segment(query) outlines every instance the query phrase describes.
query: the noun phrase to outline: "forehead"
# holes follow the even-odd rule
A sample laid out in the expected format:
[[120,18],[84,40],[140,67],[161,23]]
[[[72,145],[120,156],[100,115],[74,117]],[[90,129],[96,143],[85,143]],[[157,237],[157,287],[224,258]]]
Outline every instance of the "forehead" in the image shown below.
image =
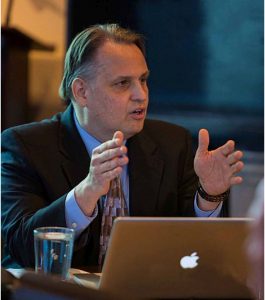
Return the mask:
[[[132,75],[137,75],[137,73],[141,74],[147,72],[148,69],[145,58],[140,49],[134,44],[117,43],[110,41],[106,41],[97,51],[95,58],[95,62],[99,72],[101,71],[114,74],[116,72],[120,73],[121,72],[133,73]],[[131,74],[123,74],[125,75],[129,75]]]

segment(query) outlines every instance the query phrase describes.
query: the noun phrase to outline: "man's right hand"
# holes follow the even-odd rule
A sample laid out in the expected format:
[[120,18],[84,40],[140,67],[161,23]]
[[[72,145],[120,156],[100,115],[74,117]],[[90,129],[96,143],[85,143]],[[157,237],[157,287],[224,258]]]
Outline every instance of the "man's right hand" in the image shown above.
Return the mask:
[[113,136],[112,140],[107,141],[102,144],[93,150],[89,172],[87,176],[81,183],[76,186],[75,191],[75,197],[78,204],[80,208],[84,213],[85,215],[90,216],[92,215],[98,200],[101,196],[106,194],[108,192],[111,180],[120,175],[122,171],[122,167],[127,164],[129,160],[127,156],[127,147],[123,145],[124,137],[123,133],[120,131],[116,131]]

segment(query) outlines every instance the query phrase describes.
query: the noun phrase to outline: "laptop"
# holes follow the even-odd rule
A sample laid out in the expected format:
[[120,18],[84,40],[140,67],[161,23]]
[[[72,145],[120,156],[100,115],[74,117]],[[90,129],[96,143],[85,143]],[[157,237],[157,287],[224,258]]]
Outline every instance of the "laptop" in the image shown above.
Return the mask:
[[243,218],[172,218],[150,217],[124,217],[115,219],[101,277],[81,275],[76,277],[86,285],[92,279],[90,283],[99,289],[120,294],[126,298],[126,294],[136,298],[155,299],[163,298],[170,299],[216,299],[220,298],[235,299],[249,299],[253,298],[247,286],[248,268],[244,245],[251,219]]

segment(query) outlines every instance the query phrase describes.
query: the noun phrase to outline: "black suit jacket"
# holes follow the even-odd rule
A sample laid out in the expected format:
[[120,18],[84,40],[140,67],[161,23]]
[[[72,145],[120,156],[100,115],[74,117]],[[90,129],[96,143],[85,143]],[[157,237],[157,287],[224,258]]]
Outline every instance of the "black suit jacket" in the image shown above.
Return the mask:
[[[64,113],[59,113],[51,119],[12,128],[3,132],[2,137],[2,234],[4,245],[4,252],[2,266],[7,267],[14,267],[16,263],[24,267],[34,267],[34,255],[33,228],[45,226],[66,226],[65,217],[65,200],[67,193],[86,177],[89,169],[90,159],[75,126],[73,119],[72,106],[70,105]],[[197,182],[197,178],[193,170],[193,159],[190,134],[186,130],[178,126],[159,121],[146,120],[144,128],[141,132],[128,140],[130,195],[129,199],[131,216],[194,216],[193,203]],[[89,227],[84,231],[75,243],[72,266],[77,267],[89,265],[96,265],[98,256],[101,212]]]

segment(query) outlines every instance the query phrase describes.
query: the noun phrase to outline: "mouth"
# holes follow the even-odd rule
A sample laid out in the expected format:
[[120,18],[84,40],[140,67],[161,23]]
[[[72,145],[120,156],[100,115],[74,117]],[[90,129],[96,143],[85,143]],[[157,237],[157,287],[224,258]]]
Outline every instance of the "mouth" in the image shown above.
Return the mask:
[[129,114],[133,117],[133,118],[138,120],[144,118],[145,116],[146,109],[142,108],[137,108],[139,109],[136,109]]

